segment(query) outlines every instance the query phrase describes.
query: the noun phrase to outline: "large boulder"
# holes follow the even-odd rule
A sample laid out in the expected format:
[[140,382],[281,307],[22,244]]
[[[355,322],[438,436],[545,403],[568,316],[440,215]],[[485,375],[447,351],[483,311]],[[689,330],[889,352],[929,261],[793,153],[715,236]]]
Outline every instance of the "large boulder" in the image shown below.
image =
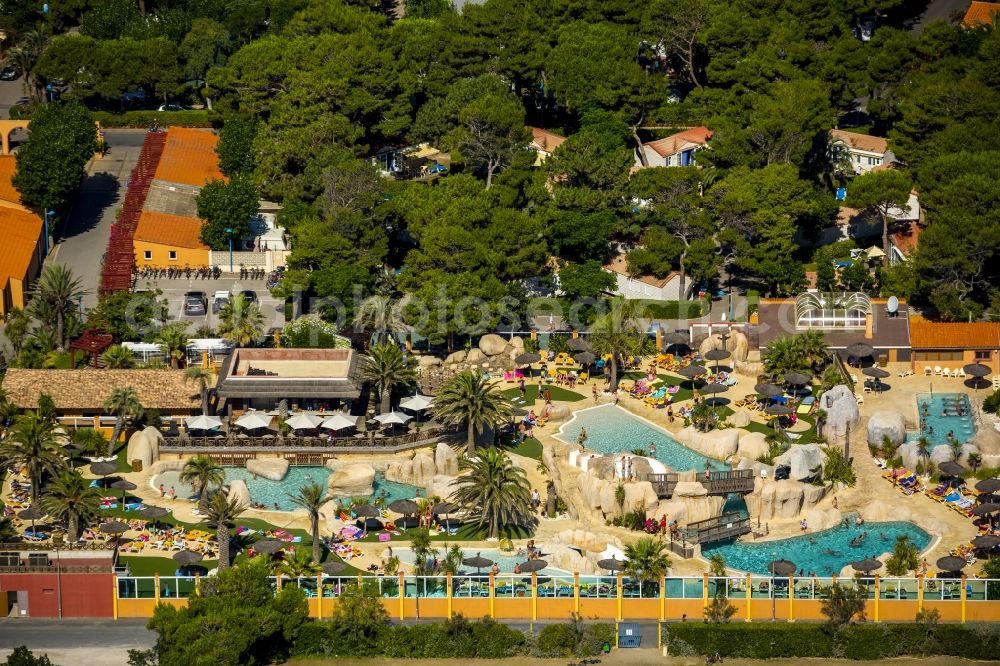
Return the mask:
[[229,482],[229,490],[227,496],[228,501],[234,501],[246,508],[251,507],[251,497],[246,483],[241,479],[236,479]]
[[658,505],[659,501],[658,497],[652,487],[651,483],[647,481],[625,484],[625,491],[626,497],[625,504],[626,510],[634,509],[638,508],[647,512]]
[[924,462],[920,453],[918,443],[914,441],[904,443],[897,449],[896,453],[901,458],[904,467],[911,470],[916,470],[917,465]]
[[803,517],[807,522],[808,529],[811,531],[818,531],[828,529],[836,526],[840,524],[842,520],[842,515],[838,509],[832,508],[824,509],[816,507],[804,511]]
[[479,340],[479,349],[487,356],[493,356],[501,353],[505,350],[507,343],[503,338],[495,334],[486,334]]
[[739,438],[739,442],[737,450],[737,455],[742,459],[753,461],[767,453],[769,449],[765,434],[760,432],[753,432],[744,435]]
[[822,450],[816,445],[793,445],[790,449],[775,459],[775,465],[789,465],[791,469],[789,478],[794,481],[798,481],[815,478],[821,474],[824,457]]
[[524,350],[524,340],[519,336],[515,336],[510,340],[510,344],[518,354],[522,353]]
[[751,420],[749,414],[743,411],[735,411],[727,420],[731,425],[737,428],[744,428],[749,425]]
[[930,457],[931,462],[935,465],[938,465],[945,462],[949,462],[955,460],[955,453],[949,445],[938,445],[931,450]]
[[126,459],[131,466],[138,462],[143,470],[148,470],[154,461],[154,445],[144,431],[137,431],[129,438],[126,451]]
[[747,337],[743,332],[737,330],[732,332],[731,336],[727,343],[727,347],[732,354],[732,358],[734,362],[743,362],[747,360],[749,349],[749,343]]
[[867,427],[868,443],[874,445],[880,445],[885,437],[889,438],[893,445],[897,446],[903,443],[906,438],[905,418],[900,412],[892,410],[878,410],[872,414],[868,421]]
[[435,465],[437,474],[454,476],[458,474],[458,457],[453,448],[447,444],[442,442],[437,445],[435,452]]
[[372,494],[374,489],[375,470],[370,464],[352,463],[338,468],[330,475],[327,482],[330,495],[340,497],[368,496]]
[[979,449],[975,444],[969,443],[965,443],[961,448],[958,462],[964,465],[969,465],[969,456],[974,454],[979,455],[980,453]]
[[454,352],[445,358],[444,363],[447,365],[458,364],[464,362],[466,358],[466,353],[463,349],[458,351]]
[[724,460],[737,451],[740,431],[735,428],[713,431],[706,433],[699,432],[696,428],[690,426],[681,430],[676,436],[677,441],[709,457]]
[[427,355],[422,355],[417,359],[418,367],[423,368],[428,368],[440,366],[442,362],[441,359],[435,356]]
[[146,435],[152,449],[152,454],[153,462],[156,462],[159,458],[158,453],[160,447],[164,446],[165,442],[165,439],[162,432],[157,428],[152,426],[148,426],[141,431]]
[[410,460],[397,463],[391,463],[386,467],[385,476],[388,480],[422,487],[426,487],[433,479],[437,473],[434,459],[424,453],[418,453]]
[[288,460],[281,458],[259,458],[257,459],[251,459],[246,461],[246,468],[250,473],[263,478],[274,481],[280,481],[286,477],[290,464]]
[[485,362],[487,359],[487,355],[483,353],[483,351],[478,348],[472,348],[468,353],[466,357],[465,362],[472,364],[479,364]]
[[553,404],[551,410],[549,410],[548,420],[551,422],[559,422],[567,420],[572,417],[572,413],[568,406],[564,404]]
[[694,497],[700,497],[707,496],[708,492],[706,488],[700,483],[696,481],[678,481],[674,488],[673,493],[673,498]]
[[860,422],[860,412],[855,395],[851,389],[845,385],[838,385],[823,393],[820,397],[820,406],[827,414],[822,434],[831,443],[845,436],[848,430],[856,430]]

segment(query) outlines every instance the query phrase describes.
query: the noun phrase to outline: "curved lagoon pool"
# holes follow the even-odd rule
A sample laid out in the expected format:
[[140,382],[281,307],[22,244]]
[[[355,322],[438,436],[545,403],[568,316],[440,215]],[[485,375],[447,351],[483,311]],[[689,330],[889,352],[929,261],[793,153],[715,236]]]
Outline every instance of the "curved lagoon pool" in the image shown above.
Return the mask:
[[580,429],[586,428],[588,438],[585,445],[588,449],[607,454],[629,452],[637,448],[647,450],[650,442],[655,443],[656,451],[654,457],[675,471],[704,470],[707,464],[716,470],[729,470],[729,465],[721,461],[711,459],[679,443],[670,436],[667,431],[617,406],[608,404],[575,412],[574,418],[563,425],[555,436],[558,440],[571,444],[576,444]]
[[[225,466],[224,470],[227,483],[238,478],[246,482],[252,501],[261,503],[272,510],[277,506],[278,510],[289,511],[299,508],[289,498],[289,493],[295,493],[300,487],[313,482],[319,483],[325,487],[331,470],[323,466],[291,466],[285,478],[278,482],[254,476],[243,467],[235,467]],[[422,490],[417,487],[385,480],[381,474],[377,473],[372,498],[384,497],[387,503],[400,499],[410,499],[423,494]],[[173,486],[176,490],[178,497],[192,498],[194,494],[191,485],[179,481],[179,472],[172,471],[162,473],[152,478],[151,485],[156,490],[162,482],[167,492]]]
[[[921,552],[933,541],[931,535],[912,523],[899,521],[891,522],[866,523],[860,527],[854,526],[854,516],[846,516],[847,525],[842,524],[828,530],[785,539],[763,542],[727,542],[706,546],[702,550],[703,557],[708,558],[715,554],[723,555],[728,567],[757,574],[768,575],[767,564],[776,559],[789,559],[807,574],[814,573],[819,576],[839,575],[842,569],[852,562],[869,557],[875,557],[892,550],[897,536],[906,535]],[[864,532],[867,536],[859,546],[852,546],[851,541]]]

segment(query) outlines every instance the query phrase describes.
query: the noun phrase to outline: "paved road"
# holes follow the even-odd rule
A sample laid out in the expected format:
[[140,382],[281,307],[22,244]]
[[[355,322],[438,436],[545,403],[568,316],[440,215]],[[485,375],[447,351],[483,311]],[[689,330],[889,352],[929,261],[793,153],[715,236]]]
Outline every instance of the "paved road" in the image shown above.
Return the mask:
[[14,81],[0,81],[0,118],[9,119],[10,115],[9,111],[11,107],[26,97],[24,87],[23,77]]
[[146,629],[144,620],[75,620],[5,619],[0,621],[0,659],[5,658],[14,647],[24,645],[37,654],[47,653],[55,665],[66,666],[83,663],[89,666],[120,666],[127,663],[127,649],[145,649],[153,646],[156,634]]
[[948,21],[951,17],[957,13],[964,13],[968,8],[970,4],[969,0],[931,0],[923,13],[916,18],[911,25],[911,34],[918,35],[922,33],[926,25],[936,20],[943,20]]
[[83,301],[84,308],[94,307],[97,302],[100,273],[100,261],[106,250],[111,226],[125,194],[125,184],[137,161],[145,134],[144,130],[107,130],[107,139],[111,148],[109,153],[101,159],[93,159],[87,167],[87,174],[76,201],[70,211],[47,263],[65,264],[79,277],[88,291]]

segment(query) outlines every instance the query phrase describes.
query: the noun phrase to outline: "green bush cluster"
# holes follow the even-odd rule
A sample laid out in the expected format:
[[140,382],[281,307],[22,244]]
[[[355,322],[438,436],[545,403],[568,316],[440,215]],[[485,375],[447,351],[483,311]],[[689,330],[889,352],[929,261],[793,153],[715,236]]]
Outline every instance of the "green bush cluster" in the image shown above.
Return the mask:
[[537,638],[487,618],[477,621],[470,621],[459,615],[445,622],[410,625],[391,625],[386,623],[363,641],[345,640],[345,628],[337,618],[326,621],[308,622],[301,627],[295,639],[291,654],[298,656],[378,657],[403,659],[432,658],[499,659],[515,656],[539,656],[554,657],[591,656],[600,653],[603,642],[615,639],[613,625],[592,625],[576,621],[545,626]]
[[142,110],[120,113],[114,113],[102,111],[95,111],[91,112],[94,121],[99,123],[104,128],[148,128],[155,122],[161,127],[173,126],[186,127],[211,127],[219,117],[216,113],[206,110],[201,110],[162,112],[154,110]]
[[820,624],[793,623],[665,624],[664,639],[671,654],[718,654],[724,657],[763,659],[784,657],[801,658],[821,658],[842,657],[858,660],[878,660],[902,656],[946,655],[968,659],[994,659],[1000,648],[1000,627],[992,624],[942,624],[918,622],[906,624],[872,623],[855,624],[831,634]]
[[984,399],[983,406],[984,411],[995,414],[1000,410],[1000,390],[994,392],[986,398]]

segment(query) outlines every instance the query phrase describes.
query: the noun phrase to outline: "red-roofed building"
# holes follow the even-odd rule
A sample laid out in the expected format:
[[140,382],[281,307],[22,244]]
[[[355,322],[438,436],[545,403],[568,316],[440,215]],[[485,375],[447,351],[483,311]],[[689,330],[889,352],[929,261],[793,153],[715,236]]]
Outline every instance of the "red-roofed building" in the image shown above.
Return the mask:
[[921,371],[923,366],[931,367],[940,365],[953,369],[960,368],[966,364],[978,362],[988,366],[995,372],[1000,372],[1000,366],[997,359],[1000,348],[1000,322],[934,322],[918,316],[911,316],[909,321],[913,368],[917,371]]
[[1000,3],[983,2],[974,0],[971,3],[961,22],[962,27],[969,29],[982,28],[992,26],[997,15],[1000,11]]
[[537,156],[535,166],[541,165],[567,138],[544,129],[530,126],[527,129],[532,133],[532,140],[528,147],[536,152]]
[[23,206],[19,194],[12,184],[12,177],[16,167],[15,156],[3,154],[0,158],[0,233],[4,239],[0,246],[0,315],[6,315],[13,307],[24,308],[27,300],[26,294],[30,284],[38,277],[44,256],[43,224],[41,218]]
[[890,245],[890,264],[908,261],[918,244],[922,228],[916,220],[907,220],[893,224],[889,237]]
[[864,174],[885,163],[895,161],[895,156],[889,151],[888,142],[885,138],[837,129],[832,129],[829,133],[829,140],[831,145],[839,145],[846,151],[853,170],[856,174]]
[[[713,134],[707,127],[699,126],[650,142],[642,144],[639,149],[645,157],[648,167],[662,167],[693,166],[695,162],[695,152],[706,147]],[[637,154],[637,162],[642,162]]]

